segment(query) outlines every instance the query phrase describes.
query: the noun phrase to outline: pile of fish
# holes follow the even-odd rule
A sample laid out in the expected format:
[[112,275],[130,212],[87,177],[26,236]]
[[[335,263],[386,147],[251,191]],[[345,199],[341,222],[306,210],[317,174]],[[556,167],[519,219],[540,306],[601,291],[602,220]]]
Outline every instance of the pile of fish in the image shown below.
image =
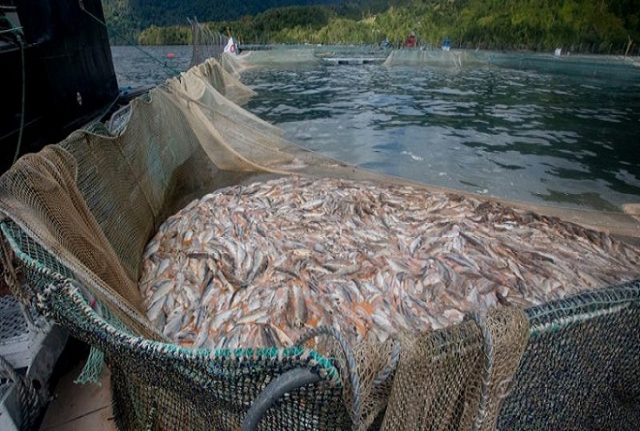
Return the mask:
[[140,288],[146,302],[148,317],[169,337],[185,347],[229,347],[290,346],[303,332],[320,325],[334,326],[351,342],[367,337],[382,340],[399,331],[437,329],[460,322],[466,313],[509,304],[525,307],[579,292],[637,278],[640,271],[640,250],[603,234],[549,218],[454,194],[428,192],[417,187],[331,179],[288,177],[270,181],[222,189],[193,202],[167,220],[146,248]]

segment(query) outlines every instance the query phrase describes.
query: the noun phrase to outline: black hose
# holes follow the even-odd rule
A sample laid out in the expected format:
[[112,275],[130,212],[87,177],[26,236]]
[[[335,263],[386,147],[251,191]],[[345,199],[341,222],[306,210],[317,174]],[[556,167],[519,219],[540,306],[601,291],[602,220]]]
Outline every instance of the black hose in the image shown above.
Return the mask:
[[241,428],[242,431],[255,431],[268,409],[274,405],[280,397],[286,393],[310,384],[316,383],[322,380],[320,376],[305,368],[297,368],[284,373],[269,383],[253,402],[249,410],[246,415]]
[[362,416],[361,387],[360,375],[358,373],[357,362],[353,350],[348,342],[335,328],[328,326],[320,326],[309,330],[300,337],[296,342],[296,346],[301,346],[307,341],[318,336],[329,336],[334,338],[338,343],[345,357],[347,367],[347,371],[351,385],[352,397],[352,409],[354,429],[359,428]]

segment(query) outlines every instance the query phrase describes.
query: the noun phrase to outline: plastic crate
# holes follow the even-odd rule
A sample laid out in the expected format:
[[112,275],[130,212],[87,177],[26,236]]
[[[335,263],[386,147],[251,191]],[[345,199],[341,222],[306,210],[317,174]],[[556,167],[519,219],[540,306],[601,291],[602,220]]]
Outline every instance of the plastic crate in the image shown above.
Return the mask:
[[21,399],[18,383],[9,378],[0,376],[0,430],[14,430],[23,429],[25,422],[38,417],[44,408],[49,397],[48,381],[52,373],[57,360],[66,344],[67,336],[66,332],[59,327],[40,321],[37,328],[29,323],[18,301],[13,296],[1,296],[0,301],[0,355],[10,364],[17,375],[21,376],[24,383],[35,389],[34,395],[38,400],[32,400],[28,403]]

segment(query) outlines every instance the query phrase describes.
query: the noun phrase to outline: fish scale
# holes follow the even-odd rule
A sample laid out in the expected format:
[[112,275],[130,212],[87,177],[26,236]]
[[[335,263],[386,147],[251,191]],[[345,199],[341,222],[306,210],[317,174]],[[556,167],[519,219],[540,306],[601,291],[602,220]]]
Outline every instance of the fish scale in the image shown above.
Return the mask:
[[418,187],[390,185],[325,178],[287,177],[275,180],[221,189],[193,202],[164,222],[146,248],[139,287],[146,302],[148,316],[161,331],[182,345],[192,347],[233,347],[288,346],[309,328],[331,324],[353,343],[370,336],[381,341],[400,331],[422,331],[444,327],[460,322],[465,314],[495,306],[532,306],[587,289],[638,278],[640,250],[607,235],[554,219],[515,210],[496,203],[448,193],[428,192]]

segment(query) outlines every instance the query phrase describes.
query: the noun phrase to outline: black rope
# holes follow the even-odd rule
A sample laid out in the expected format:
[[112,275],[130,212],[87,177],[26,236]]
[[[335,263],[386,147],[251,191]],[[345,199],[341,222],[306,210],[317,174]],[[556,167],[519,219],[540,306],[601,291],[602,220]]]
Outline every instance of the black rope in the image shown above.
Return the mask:
[[34,423],[38,415],[43,404],[36,390],[28,379],[24,378],[17,373],[9,362],[0,354],[0,379],[5,379],[9,382],[13,382],[16,386],[22,422],[21,429],[30,429]]
[[19,129],[18,139],[13,159],[12,164],[15,163],[19,156],[22,144],[25,120],[26,102],[26,75],[25,52],[24,42],[21,35],[15,30],[11,30],[15,32],[16,38],[20,46],[21,60],[21,77],[22,81],[21,104],[20,124]]
[[471,315],[471,319],[475,322],[482,332],[485,361],[481,382],[481,396],[477,414],[472,429],[477,430],[481,429],[483,424],[486,419],[490,393],[491,379],[495,363],[495,357],[494,338],[488,325],[487,320],[487,316],[477,312]]

